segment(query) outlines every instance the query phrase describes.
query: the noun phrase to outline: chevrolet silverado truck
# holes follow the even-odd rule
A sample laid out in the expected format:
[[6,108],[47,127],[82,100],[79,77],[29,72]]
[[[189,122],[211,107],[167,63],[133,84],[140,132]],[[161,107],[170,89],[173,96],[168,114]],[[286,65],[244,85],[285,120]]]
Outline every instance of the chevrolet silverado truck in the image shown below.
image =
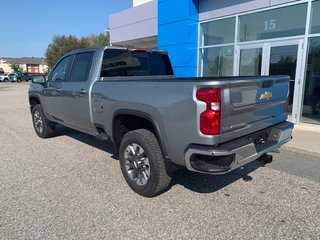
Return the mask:
[[114,143],[115,152],[119,155],[120,165],[124,178],[133,191],[145,197],[155,196],[166,190],[170,183],[173,172],[178,167],[182,166],[192,171],[209,174],[223,174],[240,167],[274,150],[291,140],[293,124],[287,121],[287,109],[289,78],[285,76],[175,78],[168,54],[164,50],[132,49],[113,47],[96,47],[69,52],[58,61],[47,78],[43,76],[34,76],[29,89],[29,100],[34,130],[39,137],[46,138],[54,136],[55,125],[60,124]]

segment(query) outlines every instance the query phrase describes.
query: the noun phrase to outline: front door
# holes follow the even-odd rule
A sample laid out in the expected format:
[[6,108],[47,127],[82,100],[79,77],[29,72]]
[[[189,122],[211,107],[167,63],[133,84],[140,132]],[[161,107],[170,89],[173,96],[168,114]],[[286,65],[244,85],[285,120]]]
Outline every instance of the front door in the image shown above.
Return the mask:
[[282,41],[243,45],[239,46],[235,74],[241,76],[254,76],[261,75],[259,76],[280,75],[287,75],[290,77],[289,96],[289,103],[288,107],[289,119],[296,124],[298,115],[299,103],[299,88],[302,87],[302,73],[301,69],[302,65],[302,54],[303,40],[296,40]]
[[64,83],[67,79],[72,58],[70,55],[65,57],[58,63],[50,74],[48,80],[47,87],[43,89],[43,101],[42,103],[48,117],[52,120],[59,123],[65,121],[64,113],[62,108],[63,104],[61,101],[62,92]]

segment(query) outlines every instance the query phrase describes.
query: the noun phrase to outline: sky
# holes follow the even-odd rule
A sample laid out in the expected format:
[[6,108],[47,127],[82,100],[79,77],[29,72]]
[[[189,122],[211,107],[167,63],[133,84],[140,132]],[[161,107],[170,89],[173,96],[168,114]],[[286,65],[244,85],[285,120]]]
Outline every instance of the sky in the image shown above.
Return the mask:
[[74,35],[78,37],[86,36],[92,34],[97,34],[105,32],[109,25],[108,16],[112,14],[132,7],[132,0],[42,0],[29,0],[25,1],[21,0],[0,0],[1,11],[0,16],[1,21],[0,30],[0,57],[43,57],[45,51],[53,36],[62,34],[69,35]]

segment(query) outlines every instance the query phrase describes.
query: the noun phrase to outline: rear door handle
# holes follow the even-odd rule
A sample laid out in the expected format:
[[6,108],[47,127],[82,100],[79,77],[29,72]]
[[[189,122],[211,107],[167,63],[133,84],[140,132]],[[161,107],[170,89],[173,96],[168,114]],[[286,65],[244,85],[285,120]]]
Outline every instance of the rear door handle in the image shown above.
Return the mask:
[[85,89],[81,89],[80,92],[80,94],[86,94],[87,92]]
[[59,92],[63,91],[62,90],[61,88],[58,88],[54,91]]

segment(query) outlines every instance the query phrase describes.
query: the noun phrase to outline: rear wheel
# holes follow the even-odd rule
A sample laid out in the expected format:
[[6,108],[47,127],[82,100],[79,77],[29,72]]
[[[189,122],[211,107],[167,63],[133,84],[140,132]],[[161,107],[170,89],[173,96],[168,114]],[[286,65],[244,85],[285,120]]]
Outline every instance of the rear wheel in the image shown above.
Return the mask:
[[143,129],[139,129],[127,133],[123,138],[121,142],[119,153],[121,170],[126,181],[133,191],[145,197],[152,197],[157,195],[164,191],[169,185],[171,181],[171,176],[167,173],[158,141],[154,134],[147,130]]
[[54,123],[51,122],[47,119],[46,118],[43,112],[42,108],[40,104],[36,104],[32,109],[32,118],[33,124],[35,131],[40,138],[48,138],[53,136],[54,134]]

